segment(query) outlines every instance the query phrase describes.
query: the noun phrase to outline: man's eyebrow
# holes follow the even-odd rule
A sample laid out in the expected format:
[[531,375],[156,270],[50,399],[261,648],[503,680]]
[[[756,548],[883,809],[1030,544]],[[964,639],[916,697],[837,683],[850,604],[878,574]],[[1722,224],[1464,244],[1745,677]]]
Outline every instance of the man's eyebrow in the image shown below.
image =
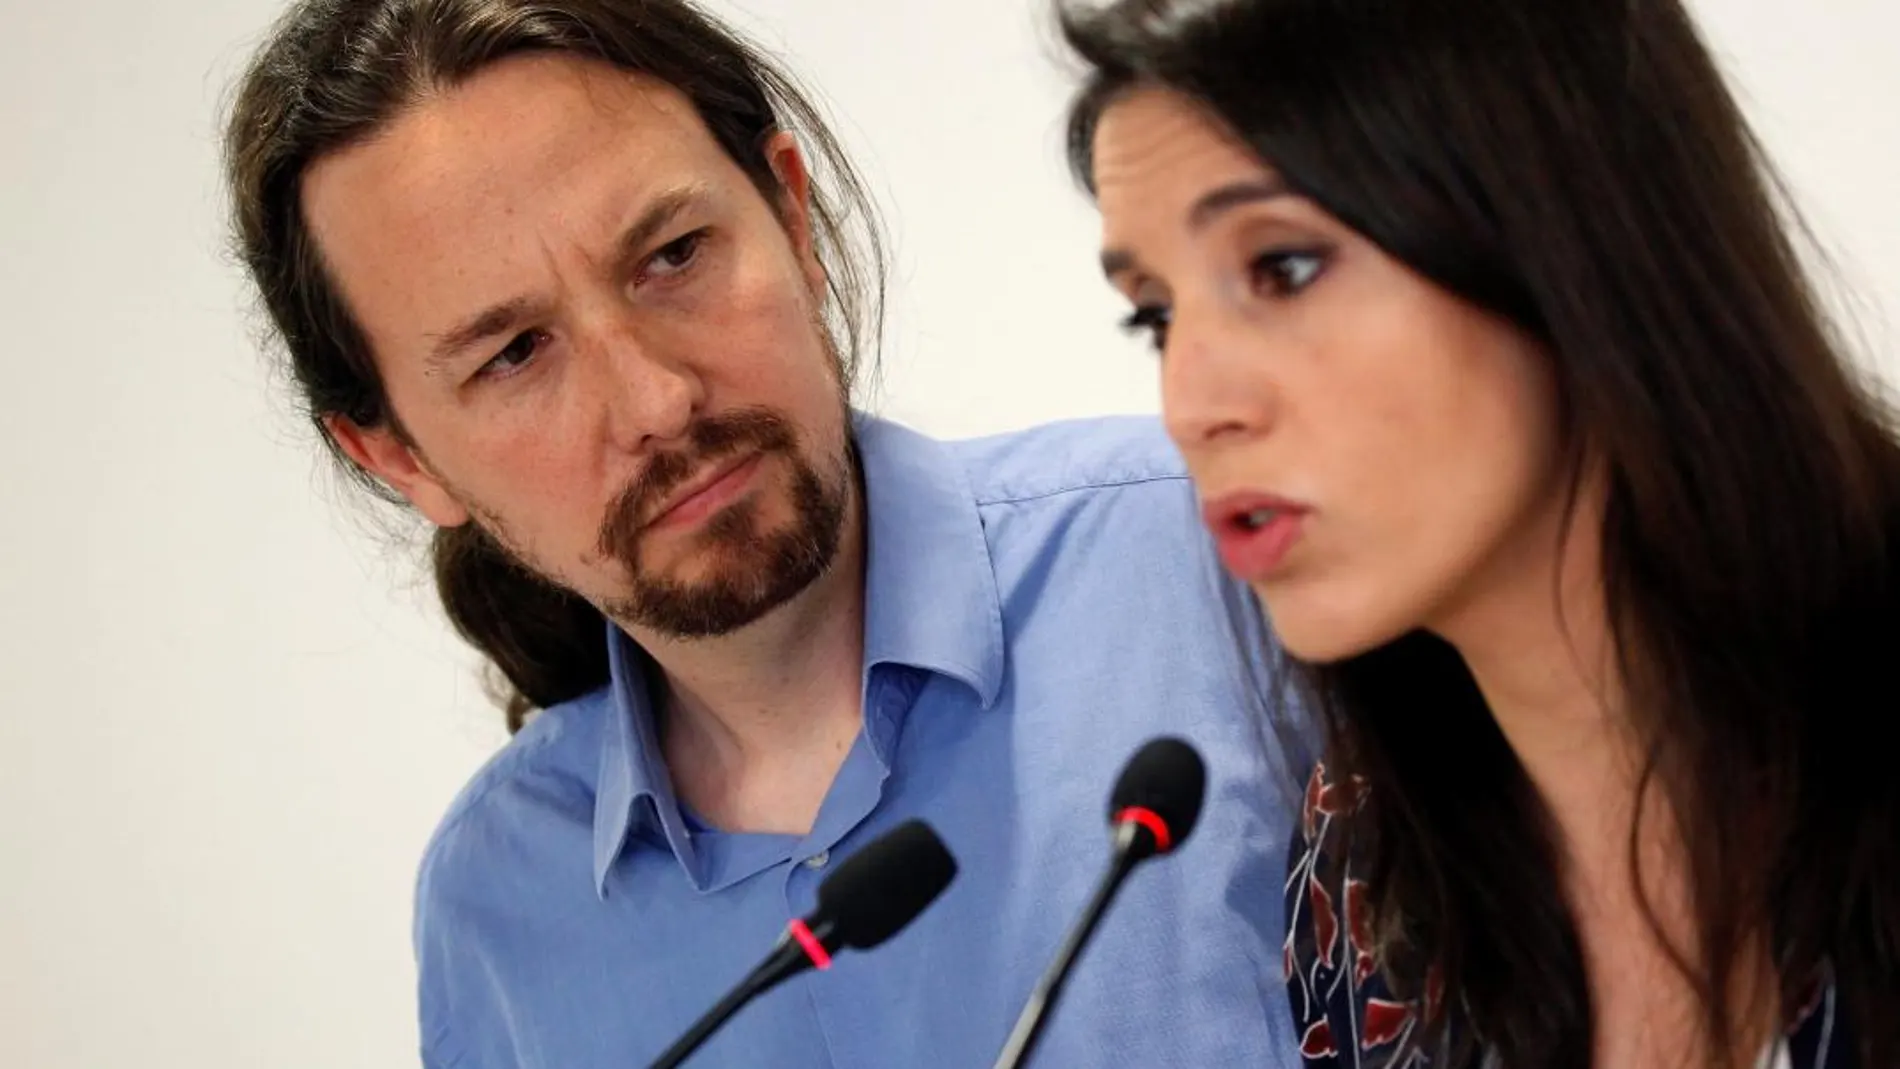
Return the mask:
[[[537,309],[536,301],[524,296],[512,298],[481,310],[437,335],[426,360],[429,374],[438,374],[467,348],[481,341],[507,333],[532,316]],[[615,242],[614,261],[616,272],[623,274],[631,271],[657,235],[689,207],[703,197],[705,191],[702,185],[687,185],[668,190],[655,197]]]
[[426,360],[428,374],[439,374],[464,350],[483,340],[504,334],[531,316],[537,305],[527,297],[516,297],[484,309],[439,335]]
[[617,275],[624,276],[631,273],[655,237],[687,209],[704,198],[707,189],[701,183],[674,187],[656,196],[617,240],[613,263]]

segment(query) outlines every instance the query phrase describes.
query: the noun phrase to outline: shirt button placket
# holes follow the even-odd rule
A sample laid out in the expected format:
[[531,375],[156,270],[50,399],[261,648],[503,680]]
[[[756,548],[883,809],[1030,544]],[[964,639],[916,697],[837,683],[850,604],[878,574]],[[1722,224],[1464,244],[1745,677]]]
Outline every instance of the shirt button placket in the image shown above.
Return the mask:
[[[812,907],[806,903],[815,903],[817,883],[821,881],[830,859],[830,849],[820,850],[791,865],[787,871],[785,883],[785,897],[790,917],[801,916]],[[827,1018],[821,1004],[824,998],[824,984],[822,978],[813,983],[808,977],[803,994],[818,1034],[823,1037],[826,1064],[836,1069],[840,1063]]]

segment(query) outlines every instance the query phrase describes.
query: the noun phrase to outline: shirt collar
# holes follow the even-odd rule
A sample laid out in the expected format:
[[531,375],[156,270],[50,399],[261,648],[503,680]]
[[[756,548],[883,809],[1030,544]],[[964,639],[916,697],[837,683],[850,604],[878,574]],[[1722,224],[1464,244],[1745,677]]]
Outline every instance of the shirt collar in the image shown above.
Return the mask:
[[[1002,684],[1005,660],[1001,605],[987,540],[968,477],[948,446],[895,424],[854,412],[853,429],[865,494],[866,542],[865,681],[879,664],[901,664],[944,675],[968,685],[985,709],[994,704]],[[598,892],[604,897],[607,875],[637,823],[657,820],[666,841],[690,873],[693,867],[692,846],[657,742],[645,675],[646,655],[615,625],[609,622],[610,720],[603,733],[594,825],[594,872]]]
[[966,473],[948,446],[895,424],[862,416],[857,419],[857,439],[865,485],[867,545],[865,656],[866,675],[875,664],[894,663],[925,669],[959,680],[970,687],[986,709],[994,702],[1002,684],[1005,661],[1001,607],[989,545]]
[[635,828],[637,808],[641,824],[657,821],[670,847],[690,873],[693,868],[692,843],[677,803],[655,730],[646,677],[646,655],[615,623],[606,622],[610,672],[609,703],[603,711],[608,718],[602,737],[594,824],[594,870],[597,891],[604,899],[608,872]]

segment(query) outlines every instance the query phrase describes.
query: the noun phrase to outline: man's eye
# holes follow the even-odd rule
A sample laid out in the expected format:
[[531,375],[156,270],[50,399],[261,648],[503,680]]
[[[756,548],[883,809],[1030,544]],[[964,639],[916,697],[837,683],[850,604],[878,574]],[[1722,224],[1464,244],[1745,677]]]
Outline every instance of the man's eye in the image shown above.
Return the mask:
[[478,378],[500,378],[515,373],[532,362],[536,354],[548,337],[543,331],[531,330],[518,334],[476,373]]
[[706,236],[704,229],[689,233],[662,247],[649,259],[645,273],[650,277],[665,277],[681,273],[691,266],[696,259]]

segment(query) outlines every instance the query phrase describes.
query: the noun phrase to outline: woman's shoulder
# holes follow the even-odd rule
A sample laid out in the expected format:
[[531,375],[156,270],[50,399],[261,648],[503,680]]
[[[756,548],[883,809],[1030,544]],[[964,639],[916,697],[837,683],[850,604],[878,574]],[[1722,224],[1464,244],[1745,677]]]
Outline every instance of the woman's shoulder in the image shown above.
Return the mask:
[[[1304,1063],[1313,1069],[1425,1069],[1433,1063],[1414,1041],[1422,1018],[1434,1013],[1443,988],[1428,975],[1423,1002],[1394,997],[1377,961],[1370,891],[1352,853],[1351,819],[1368,801],[1368,787],[1359,777],[1335,777],[1322,761],[1314,767],[1307,782],[1299,825],[1291,839],[1285,887],[1286,931],[1283,954],[1290,1006],[1299,1032]],[[1808,989],[1808,996],[1788,1021],[1784,1051],[1789,1069],[1855,1069],[1853,1046],[1832,973],[1824,971]]]

